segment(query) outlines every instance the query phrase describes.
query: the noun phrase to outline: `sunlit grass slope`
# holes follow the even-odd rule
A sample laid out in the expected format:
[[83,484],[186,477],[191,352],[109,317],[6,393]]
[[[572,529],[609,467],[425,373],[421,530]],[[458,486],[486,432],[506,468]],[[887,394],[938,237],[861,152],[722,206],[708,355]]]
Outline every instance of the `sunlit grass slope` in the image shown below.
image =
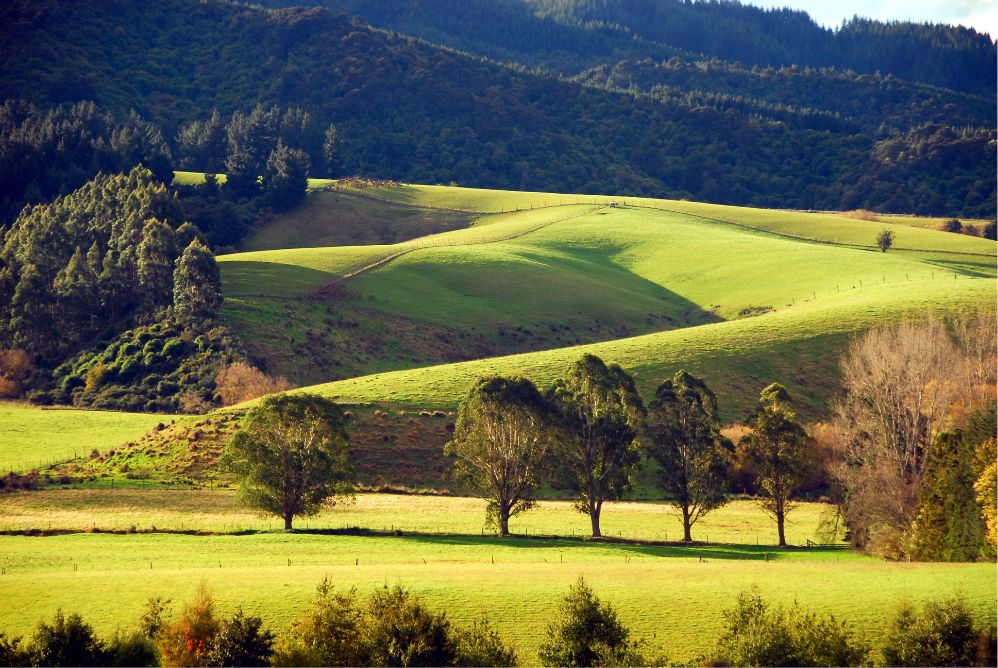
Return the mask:
[[93,449],[103,451],[139,437],[160,422],[168,422],[178,416],[168,416],[120,412],[65,409],[50,409],[0,402],[0,475],[10,471],[23,471],[80,456],[88,456]]
[[[729,418],[736,412],[746,409],[763,385],[777,379],[805,392],[817,379],[808,377],[808,373],[833,374],[837,355],[848,335],[904,317],[928,314],[952,314],[963,310],[994,307],[995,283],[989,279],[953,278],[866,286],[804,302],[766,315],[587,345],[363,377],[314,386],[311,390],[344,400],[391,401],[414,405],[454,406],[479,375],[491,373],[521,373],[547,385],[586,351],[616,362],[635,374],[641,391],[647,396],[658,382],[682,367],[704,377],[718,394]],[[828,397],[809,397],[821,403]]]
[[569,203],[606,203],[612,201],[629,205],[658,208],[713,218],[778,234],[818,240],[825,242],[875,248],[875,236],[885,227],[895,233],[895,247],[937,254],[969,254],[986,258],[973,263],[975,267],[994,276],[995,242],[975,237],[942,232],[937,229],[942,219],[925,219],[908,216],[881,216],[879,222],[854,219],[844,214],[774,210],[660,199],[595,195],[558,194],[415,185],[406,185],[399,187],[371,187],[360,189],[367,194],[393,202],[466,211],[506,211]]
[[[895,248],[884,254],[873,248],[873,237],[884,225],[840,216],[645,199],[604,197],[480,190],[437,186],[331,186],[367,203],[381,198],[392,206],[429,207],[470,212],[469,227],[396,244],[259,251],[220,256],[228,316],[242,338],[265,356],[276,354],[283,373],[295,362],[275,353],[302,338],[315,351],[312,334],[295,326],[322,321],[329,343],[343,349],[343,365],[313,355],[303,376],[313,380],[384,371],[458,359],[454,351],[434,357],[432,339],[458,341],[481,357],[524,350],[545,352],[384,376],[361,377],[321,388],[341,398],[452,406],[478,373],[525,371],[545,383],[582,351],[564,346],[597,344],[589,350],[629,365],[649,390],[666,371],[689,365],[714,378],[723,402],[740,411],[768,378],[787,382],[809,407],[821,406],[833,389],[837,355],[851,334],[897,318],[935,310],[993,307],[995,291],[994,276],[995,243],[983,239],[897,225]],[[395,342],[381,334],[365,338],[366,322],[377,328],[388,322],[404,323],[404,332],[422,331],[420,343]],[[322,304],[301,298],[343,277],[345,290]],[[335,333],[337,316],[351,322],[351,337],[364,343],[355,350]]]

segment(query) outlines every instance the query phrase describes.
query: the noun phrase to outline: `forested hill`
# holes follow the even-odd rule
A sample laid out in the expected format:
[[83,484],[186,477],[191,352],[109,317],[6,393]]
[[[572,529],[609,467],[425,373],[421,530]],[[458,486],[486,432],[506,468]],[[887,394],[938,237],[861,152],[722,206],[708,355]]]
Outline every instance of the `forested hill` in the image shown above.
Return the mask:
[[[172,0],[80,2],[15,0],[0,7],[0,98],[26,98],[43,107],[89,99],[122,118],[132,109],[161,126],[169,141],[186,122],[207,118],[215,108],[225,115],[262,103],[303,107],[323,124],[336,123],[343,137],[342,162],[344,172],[411,181],[530,190],[616,192],[775,207],[899,211],[938,215],[991,217],[995,208],[995,127],[979,102],[948,93],[922,99],[904,84],[891,114],[905,120],[869,132],[876,119],[843,108],[833,112],[770,103],[763,95],[745,104],[729,93],[711,100],[662,95],[663,88],[620,92],[618,80],[599,81],[593,70],[578,82],[521,67],[500,65],[414,39],[369,28],[364,21],[322,9],[269,10],[219,1]],[[2,150],[17,152],[18,136],[4,134]]]
[[[763,9],[730,1],[650,0],[422,0],[416,4],[391,0],[319,0],[327,7],[369,20],[373,24],[478,54],[573,74],[594,64],[646,58],[661,60],[684,53],[763,67],[789,66],[848,69],[863,74],[877,73],[977,94],[996,90],[996,46],[990,37],[967,28],[900,22],[884,22],[855,18],[833,31],[817,25],[805,12],[788,9]],[[294,4],[290,0],[266,0],[264,4],[275,6]]]

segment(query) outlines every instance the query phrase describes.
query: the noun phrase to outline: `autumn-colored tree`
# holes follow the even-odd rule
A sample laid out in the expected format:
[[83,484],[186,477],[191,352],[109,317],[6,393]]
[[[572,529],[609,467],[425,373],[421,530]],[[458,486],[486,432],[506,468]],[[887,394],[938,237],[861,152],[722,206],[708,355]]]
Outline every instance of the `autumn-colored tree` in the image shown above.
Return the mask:
[[793,508],[792,498],[798,487],[805,478],[811,465],[807,433],[796,420],[789,395],[783,386],[778,383],[773,383],[761,392],[758,406],[746,423],[752,430],[745,438],[747,454],[757,472],[757,484],[762,495],[760,502],[763,510],[774,518],[777,523],[779,546],[786,546],[784,526],[786,516]]
[[600,514],[605,501],[620,499],[633,485],[632,475],[641,458],[635,442],[644,410],[632,377],[616,364],[606,365],[600,358],[587,354],[573,364],[564,378],[556,381],[547,396],[560,420],[560,431],[552,452],[552,466],[555,485],[570,490],[575,496],[575,508],[590,517],[593,537],[600,537]]
[[221,620],[215,615],[215,604],[206,584],[202,582],[193,601],[185,607],[179,619],[171,623],[163,624],[156,634],[156,643],[159,650],[163,666],[205,666],[216,665],[211,662],[210,651],[214,639],[221,627]]
[[680,513],[684,529],[684,541],[692,542],[691,529],[698,519],[725,503],[725,453],[732,449],[730,442],[719,433],[716,398],[704,381],[684,371],[678,371],[674,377],[665,381],[657,388],[655,398],[649,406],[649,454],[658,464],[658,486],[669,495],[670,501]]
[[245,362],[236,362],[221,368],[215,378],[216,392],[223,405],[227,406],[237,404],[267,395],[289,390],[293,387],[285,377],[272,378],[253,366]]
[[452,440],[445,446],[445,453],[455,459],[450,474],[469,490],[487,500],[487,521],[497,527],[500,536],[508,536],[510,518],[535,506],[534,494],[539,483],[550,447],[553,420],[549,406],[532,382],[525,378],[481,377],[471,388],[461,404]]

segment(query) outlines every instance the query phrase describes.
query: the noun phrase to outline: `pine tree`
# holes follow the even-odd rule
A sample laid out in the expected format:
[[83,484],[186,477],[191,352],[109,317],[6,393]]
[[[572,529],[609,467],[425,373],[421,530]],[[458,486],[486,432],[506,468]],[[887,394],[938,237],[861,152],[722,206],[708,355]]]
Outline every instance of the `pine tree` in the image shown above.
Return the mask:
[[326,129],[323,147],[323,155],[325,162],[325,176],[328,178],[335,178],[338,174],[340,170],[340,138],[338,130],[335,125],[331,125]]
[[280,139],[268,158],[264,182],[266,190],[274,210],[279,211],[285,210],[293,206],[305,198],[307,189],[309,164],[308,157],[303,150],[290,148]]
[[184,251],[177,263],[173,276],[173,303],[178,318],[188,321],[212,320],[222,304],[219,270],[214,257],[208,248],[195,238]]
[[173,266],[176,255],[176,241],[173,229],[163,221],[153,218],[148,221],[142,230],[142,241],[138,248],[138,275],[143,294],[143,301],[147,310],[151,312],[157,308],[171,304],[173,292]]

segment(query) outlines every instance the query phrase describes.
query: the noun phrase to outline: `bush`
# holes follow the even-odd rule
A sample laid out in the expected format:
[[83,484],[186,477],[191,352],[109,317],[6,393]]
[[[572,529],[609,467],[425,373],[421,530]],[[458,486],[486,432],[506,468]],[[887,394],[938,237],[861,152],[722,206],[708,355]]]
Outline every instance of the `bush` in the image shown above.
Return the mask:
[[757,592],[739,594],[734,609],[723,613],[728,626],[720,639],[712,662],[734,666],[857,666],[866,664],[869,648],[861,641],[854,639],[846,624],[836,620],[833,616],[823,619],[812,613],[806,613],[795,605],[787,611],[781,608],[771,609]]
[[295,622],[289,635],[282,639],[275,651],[272,663],[279,666],[350,666],[368,663],[362,637],[363,620],[361,611],[357,604],[356,589],[351,589],[344,593],[335,592],[331,583],[326,578],[318,585],[316,596],[302,618]]
[[0,666],[7,667],[22,666],[27,664],[29,660],[27,653],[20,648],[20,637],[9,637],[0,631]]
[[629,640],[630,632],[618,619],[615,610],[608,604],[602,604],[581,576],[560,604],[560,616],[548,626],[546,639],[539,651],[539,657],[545,666],[592,666],[657,665],[658,661],[647,661],[638,651],[638,644]]
[[223,405],[232,405],[270,394],[291,389],[291,384],[284,377],[271,378],[258,369],[244,362],[236,362],[221,369],[215,379],[217,393]]
[[245,615],[241,609],[230,618],[224,621],[219,631],[212,641],[207,658],[207,665],[218,666],[249,667],[267,665],[273,652],[274,636],[272,632],[262,628],[262,621],[260,617]]
[[143,666],[159,666],[158,656],[155,645],[152,639],[140,631],[125,635],[117,633],[107,648],[108,665],[116,667]]
[[892,622],[882,651],[884,664],[891,666],[995,666],[995,629],[993,624],[981,627],[975,626],[973,616],[966,603],[959,596],[950,599],[926,603],[921,615],[909,604],[905,603],[898,610]]
[[439,666],[452,665],[457,657],[456,644],[451,634],[450,624],[443,614],[434,614],[427,609],[422,602],[397,584],[394,588],[376,591],[370,598],[367,610],[368,617],[364,635],[368,650],[368,664],[382,666]]
[[942,231],[954,233],[960,233],[963,228],[961,221],[957,219],[948,219],[941,224],[940,228]]
[[85,623],[79,615],[75,613],[65,617],[60,609],[56,614],[51,625],[41,622],[27,649],[31,664],[37,666],[101,666],[108,663],[108,657],[102,644],[97,638],[91,626]]
[[475,622],[468,629],[457,629],[455,633],[456,645],[456,652],[455,665],[471,667],[478,666],[518,666],[518,658],[515,649],[504,644],[500,636],[484,618]]
[[177,622],[163,624],[156,635],[156,644],[161,656],[162,666],[209,666],[211,643],[221,628],[221,622],[215,617],[213,600],[206,586],[202,584],[199,589],[194,602],[186,607]]

